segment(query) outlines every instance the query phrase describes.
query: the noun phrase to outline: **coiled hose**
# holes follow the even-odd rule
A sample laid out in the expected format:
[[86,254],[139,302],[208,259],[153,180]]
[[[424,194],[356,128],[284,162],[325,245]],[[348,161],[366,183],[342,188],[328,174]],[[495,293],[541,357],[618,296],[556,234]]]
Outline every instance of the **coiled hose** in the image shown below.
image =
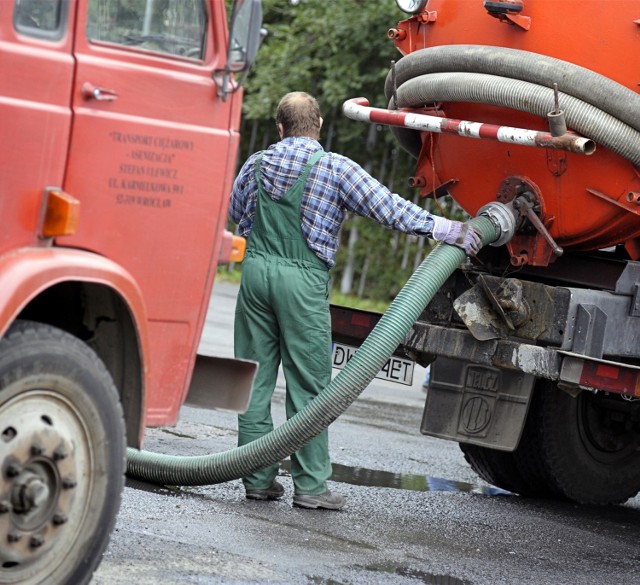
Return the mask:
[[[280,461],[294,452],[325,429],[344,412],[369,384],[401,342],[424,308],[447,279],[465,258],[465,252],[454,246],[439,244],[425,259],[411,277],[356,354],[320,394],[301,411],[270,433],[250,443],[228,451],[204,456],[171,456],[128,448],[127,473],[129,477],[163,485],[206,485],[220,483],[246,476]],[[485,245],[499,238],[498,229],[488,217],[481,216],[468,221],[480,234]]]
[[[514,49],[476,45],[451,45],[426,48],[403,57],[396,65],[397,103],[392,100],[394,91],[391,71],[386,80],[385,93],[391,107],[412,108],[439,101],[450,101],[486,103],[527,112],[543,117],[552,109],[553,101],[552,84],[557,82],[561,91],[560,102],[569,127],[593,139],[636,165],[640,166],[640,95],[612,80],[595,72],[568,62],[538,54]],[[403,148],[417,158],[421,145],[418,131],[399,128],[391,128]]]

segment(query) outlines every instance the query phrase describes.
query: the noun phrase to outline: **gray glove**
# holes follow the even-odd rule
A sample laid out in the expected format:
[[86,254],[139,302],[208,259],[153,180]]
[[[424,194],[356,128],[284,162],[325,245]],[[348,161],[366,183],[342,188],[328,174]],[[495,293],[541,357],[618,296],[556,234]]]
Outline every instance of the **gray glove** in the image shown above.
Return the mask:
[[475,256],[482,246],[481,238],[477,231],[468,224],[457,221],[453,221],[439,216],[433,216],[434,224],[432,235],[433,239],[437,241],[453,245],[462,249],[468,255]]

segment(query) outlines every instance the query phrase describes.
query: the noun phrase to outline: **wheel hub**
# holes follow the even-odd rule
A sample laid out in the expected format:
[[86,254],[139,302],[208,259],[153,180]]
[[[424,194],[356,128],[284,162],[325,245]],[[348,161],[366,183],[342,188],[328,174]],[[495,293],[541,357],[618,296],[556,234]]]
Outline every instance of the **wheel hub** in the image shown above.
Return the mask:
[[49,487],[39,476],[31,472],[26,472],[21,480],[14,483],[12,497],[13,508],[15,512],[26,514],[39,508],[49,499],[50,492]]
[[[33,397],[28,393],[15,397],[0,408],[0,570],[14,571],[17,579],[34,564],[47,561],[48,555],[54,553],[71,534],[69,525],[76,525],[83,512],[85,491],[77,488],[77,478],[87,459],[84,449],[74,450],[80,429],[72,411],[52,395],[46,397],[47,391],[33,391]],[[41,416],[33,416],[33,412],[40,412]]]

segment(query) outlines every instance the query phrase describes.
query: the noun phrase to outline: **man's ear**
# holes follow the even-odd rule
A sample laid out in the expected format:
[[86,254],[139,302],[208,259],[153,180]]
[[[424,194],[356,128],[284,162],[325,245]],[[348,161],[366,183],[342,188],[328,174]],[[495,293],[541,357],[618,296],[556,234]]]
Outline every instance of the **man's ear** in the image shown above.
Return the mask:
[[322,127],[323,123],[323,119],[324,118],[320,117],[319,122],[319,131]]
[[282,140],[284,136],[284,128],[282,123],[278,123],[277,125],[280,138]]

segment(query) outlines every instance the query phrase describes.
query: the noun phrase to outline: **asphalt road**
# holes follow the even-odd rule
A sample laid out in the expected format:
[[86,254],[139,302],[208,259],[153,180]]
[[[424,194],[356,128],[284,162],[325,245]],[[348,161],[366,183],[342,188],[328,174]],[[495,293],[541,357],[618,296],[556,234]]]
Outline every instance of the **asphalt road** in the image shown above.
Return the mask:
[[[93,585],[120,585],[247,584],[252,583],[338,585],[398,584],[469,585],[525,584],[636,585],[640,583],[640,496],[618,507],[593,507],[521,498],[492,488],[477,478],[454,443],[424,437],[418,433],[424,397],[421,388],[424,370],[418,367],[411,387],[375,381],[330,428],[330,444],[335,473],[330,487],[348,496],[348,506],[340,512],[302,510],[291,506],[292,486],[285,461],[279,478],[287,490],[282,502],[246,501],[240,480],[206,487],[160,488],[136,482],[125,488],[116,528],[102,563],[93,580]],[[233,448],[236,438],[236,422],[234,414],[183,408],[177,427],[148,430],[145,449],[168,454],[199,455]],[[232,325],[236,286],[218,283],[212,298],[200,352],[212,355],[232,356]],[[274,418],[279,425],[283,420],[284,385],[281,378],[274,398]]]

